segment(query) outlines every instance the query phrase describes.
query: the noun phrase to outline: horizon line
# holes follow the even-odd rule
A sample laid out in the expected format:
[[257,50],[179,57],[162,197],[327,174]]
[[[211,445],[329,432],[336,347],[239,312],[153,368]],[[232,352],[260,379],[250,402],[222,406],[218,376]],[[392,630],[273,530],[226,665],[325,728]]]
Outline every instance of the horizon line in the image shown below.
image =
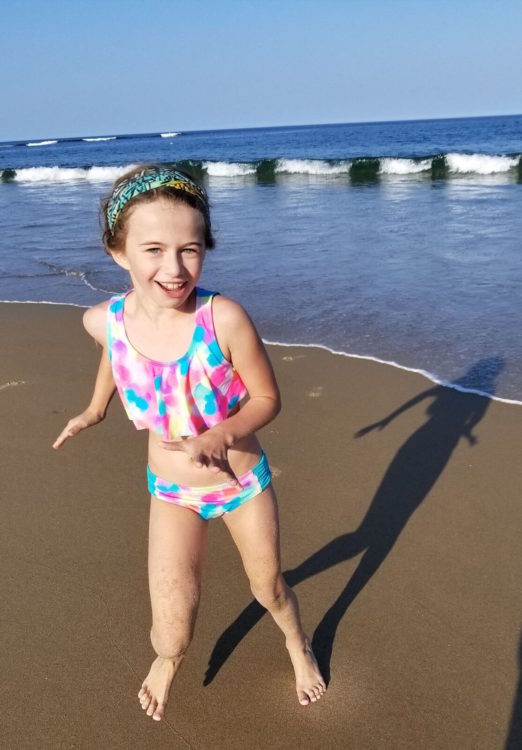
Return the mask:
[[[435,117],[398,119],[347,121],[320,123],[298,123],[279,125],[238,127],[228,128],[211,128],[191,130],[187,129],[179,130],[179,134],[187,134],[252,130],[264,130],[290,128],[325,127],[336,125],[366,125],[402,123],[448,121],[478,119],[490,119],[522,116],[522,112],[496,115],[473,115],[450,117]],[[155,135],[165,132],[178,132],[166,129],[156,131],[125,133],[100,133],[65,136],[38,136],[19,139],[1,140],[0,144],[22,144],[28,141],[42,141],[46,140],[67,141],[80,140],[84,138],[103,137],[129,138],[142,136]]]

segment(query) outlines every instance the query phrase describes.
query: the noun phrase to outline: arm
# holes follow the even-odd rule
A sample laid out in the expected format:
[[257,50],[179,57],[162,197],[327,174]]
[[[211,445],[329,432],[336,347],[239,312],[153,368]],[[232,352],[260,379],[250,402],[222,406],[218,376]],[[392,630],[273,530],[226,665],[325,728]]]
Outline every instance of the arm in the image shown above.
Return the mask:
[[113,378],[112,369],[107,349],[108,348],[104,347],[102,353],[91,400],[87,410],[95,414],[101,421],[105,416],[108,405],[115,391],[116,386]]
[[230,484],[238,484],[227,459],[227,451],[241,439],[253,433],[274,419],[281,409],[281,399],[273,370],[264,346],[251,320],[243,308],[237,303],[220,295],[213,300],[214,324],[219,345],[225,355],[232,363],[248,390],[249,400],[239,411],[197,437],[171,441],[163,441],[163,446],[170,450],[180,450],[188,453],[197,467],[208,466],[212,471],[223,472]]
[[53,444],[53,448],[57,449],[64,443],[66,439],[75,435],[83,429],[98,423],[104,419],[108,404],[115,390],[111,364],[109,359],[105,337],[105,331],[104,322],[106,318],[106,302],[87,310],[83,317],[84,327],[103,348],[92,397],[88,407],[79,415],[71,419]]
[[229,299],[216,297],[221,302],[214,306],[214,320],[217,330],[224,333],[219,337],[225,351],[248,390],[249,400],[239,412],[228,418],[212,429],[222,434],[228,449],[243,438],[253,433],[273,420],[281,409],[280,393],[270,361],[263,343],[249,316],[241,306]]
[[356,438],[362,437],[371,431],[378,428],[380,431],[384,428],[395,418],[424,399],[431,396],[435,396],[439,387],[438,385],[419,394],[398,408],[389,415],[380,421],[365,427],[354,434]]

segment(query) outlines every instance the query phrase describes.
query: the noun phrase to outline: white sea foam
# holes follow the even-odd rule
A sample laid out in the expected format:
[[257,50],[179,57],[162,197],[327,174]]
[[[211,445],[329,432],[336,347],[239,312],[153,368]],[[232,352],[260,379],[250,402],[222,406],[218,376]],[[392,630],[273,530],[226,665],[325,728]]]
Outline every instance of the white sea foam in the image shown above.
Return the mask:
[[256,170],[255,166],[251,164],[243,163],[215,162],[203,162],[203,166],[209,176],[216,177],[235,177],[255,174]]
[[347,174],[350,170],[350,166],[349,162],[342,162],[338,164],[331,164],[322,160],[283,159],[278,159],[275,169],[276,173],[299,174],[322,175],[326,175]]
[[47,167],[33,167],[21,169],[17,169],[14,180],[20,182],[65,182],[78,181],[101,182],[110,182],[117,178],[135,165],[128,165],[126,166],[108,167],[94,166],[87,169],[77,168]]
[[463,387],[454,382],[438,378],[432,373],[426,370],[413,368],[402,365],[394,361],[383,360],[373,356],[356,354],[332,349],[326,345],[311,343],[304,344],[300,343],[296,344],[287,342],[273,341],[263,339],[264,343],[272,346],[314,348],[322,349],[338,356],[344,356],[349,358],[370,361],[385,365],[394,367],[401,370],[418,374],[438,385],[456,390],[460,392],[474,394],[507,404],[522,406],[522,401],[495,396],[490,393],[478,389]]
[[59,141],[55,140],[43,140],[45,141],[37,142],[29,142],[26,144],[28,147],[41,146],[55,144]]
[[40,304],[62,306],[71,306],[81,308],[86,308],[91,306],[76,303],[64,302],[60,302],[45,300],[8,300],[0,299],[0,304]]
[[393,174],[398,175],[415,174],[430,170],[432,165],[432,159],[424,159],[420,161],[416,161],[412,159],[402,158],[380,158],[380,172],[383,174]]
[[481,154],[470,154],[448,153],[445,158],[450,171],[456,173],[466,173],[491,174],[501,172],[506,172],[518,165],[519,161],[519,157],[502,156],[496,156]]
[[180,135],[180,133],[178,132],[168,132],[164,133],[160,133],[160,136],[163,138],[171,138]]
[[135,165],[131,164],[129,165],[117,167],[113,166],[108,167],[94,166],[87,170],[87,180],[95,182],[109,182],[115,180],[130,169],[134,168]]
[[87,137],[82,139],[83,141],[88,142],[108,141],[113,140],[117,138],[116,136],[111,136],[109,137],[93,137],[87,138]]

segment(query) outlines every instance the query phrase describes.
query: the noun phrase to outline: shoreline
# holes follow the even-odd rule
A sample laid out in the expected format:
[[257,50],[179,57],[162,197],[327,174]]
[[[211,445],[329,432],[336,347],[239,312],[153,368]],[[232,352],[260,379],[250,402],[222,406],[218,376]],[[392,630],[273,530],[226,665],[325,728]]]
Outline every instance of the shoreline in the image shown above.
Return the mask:
[[[419,375],[436,385],[460,392],[484,397],[496,402],[516,406],[522,406],[522,400],[504,398],[479,389],[464,387],[445,379],[438,378],[435,374],[423,369],[409,367],[393,361],[380,359],[371,355],[364,355],[336,350],[322,344],[314,343],[298,343],[274,341],[262,338],[264,345],[272,346],[320,349],[328,352],[332,355],[371,362],[392,367],[399,370]],[[87,309],[90,305],[81,305],[77,303],[45,301],[21,300],[0,300],[0,305],[9,304],[52,305]]]

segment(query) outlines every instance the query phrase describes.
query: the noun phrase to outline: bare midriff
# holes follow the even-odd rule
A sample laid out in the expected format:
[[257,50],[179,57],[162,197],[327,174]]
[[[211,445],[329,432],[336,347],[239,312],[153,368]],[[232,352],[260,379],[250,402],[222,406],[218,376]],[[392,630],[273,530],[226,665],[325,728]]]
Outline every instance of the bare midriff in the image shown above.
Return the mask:
[[[148,453],[148,461],[151,471],[165,481],[196,487],[204,487],[225,484],[226,478],[223,473],[218,474],[205,466],[197,468],[187,453],[165,449],[162,445],[162,438],[149,430]],[[262,453],[262,448],[255,434],[251,434],[241,439],[228,450],[227,458],[231,468],[236,476],[246,473],[258,463]],[[236,408],[229,416],[235,413],[240,409]]]

